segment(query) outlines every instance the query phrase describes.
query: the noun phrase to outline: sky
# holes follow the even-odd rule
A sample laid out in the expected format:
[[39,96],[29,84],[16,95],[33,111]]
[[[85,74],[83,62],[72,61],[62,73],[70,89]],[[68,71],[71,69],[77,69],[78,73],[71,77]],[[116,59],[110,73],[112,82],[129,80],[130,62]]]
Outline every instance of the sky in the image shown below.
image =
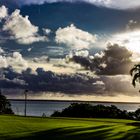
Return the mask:
[[12,99],[19,99],[23,98],[25,88],[29,90],[28,98],[33,99],[75,100],[103,101],[140,102],[139,91],[139,84],[134,88],[132,85],[132,78],[129,73],[130,69],[136,64],[140,63],[140,1],[117,0],[11,0],[1,0],[0,3],[0,87],[3,94]]

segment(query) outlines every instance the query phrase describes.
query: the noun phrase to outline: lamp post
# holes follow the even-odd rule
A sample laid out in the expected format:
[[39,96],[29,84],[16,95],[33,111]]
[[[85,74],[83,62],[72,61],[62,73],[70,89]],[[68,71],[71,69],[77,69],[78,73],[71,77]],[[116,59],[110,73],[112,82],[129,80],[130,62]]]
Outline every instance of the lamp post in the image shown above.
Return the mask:
[[24,91],[25,99],[25,103],[24,114],[25,118],[27,113],[27,111],[26,113],[27,103],[27,94],[28,90],[26,90]]

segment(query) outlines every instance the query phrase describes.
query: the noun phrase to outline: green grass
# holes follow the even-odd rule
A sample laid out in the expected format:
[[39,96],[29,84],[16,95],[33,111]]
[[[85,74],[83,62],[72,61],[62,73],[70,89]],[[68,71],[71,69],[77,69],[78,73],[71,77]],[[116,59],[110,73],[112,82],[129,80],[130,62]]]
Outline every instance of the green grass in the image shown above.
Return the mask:
[[1,115],[0,118],[0,140],[115,140],[121,140],[119,139],[126,140],[139,140],[140,138],[140,123],[136,121],[129,120],[109,119],[88,119],[78,118],[80,119],[72,118],[43,118],[27,117],[9,116],[5,116]]

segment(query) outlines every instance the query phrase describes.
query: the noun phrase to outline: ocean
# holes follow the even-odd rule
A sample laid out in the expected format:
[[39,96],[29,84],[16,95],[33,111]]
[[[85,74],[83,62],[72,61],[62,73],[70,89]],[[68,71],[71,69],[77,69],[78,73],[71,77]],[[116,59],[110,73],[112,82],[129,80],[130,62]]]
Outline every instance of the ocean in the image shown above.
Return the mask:
[[[87,102],[73,101],[50,101],[44,100],[46,101],[42,100],[30,100],[28,101],[27,102],[27,116],[42,116],[45,112],[45,115],[49,117],[54,111],[60,111],[67,107],[72,103],[76,103],[74,102],[81,103],[87,103]],[[136,109],[140,108],[140,103],[122,103],[100,102],[88,102],[89,103],[93,105],[96,105],[101,104],[107,106],[115,105],[116,106],[120,109],[123,110],[131,111],[135,111]],[[24,107],[25,103],[24,100],[10,100],[11,106],[12,104],[12,109],[16,115],[20,115],[23,116],[24,114]]]

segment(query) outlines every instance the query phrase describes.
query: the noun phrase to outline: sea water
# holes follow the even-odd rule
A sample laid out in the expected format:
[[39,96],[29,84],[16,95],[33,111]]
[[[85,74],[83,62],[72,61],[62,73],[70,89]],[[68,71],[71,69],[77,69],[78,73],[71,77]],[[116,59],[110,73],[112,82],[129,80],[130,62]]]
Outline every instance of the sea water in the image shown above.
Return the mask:
[[[37,101],[33,101],[29,100],[31,101],[27,101],[27,116],[42,116],[44,113],[46,116],[50,116],[54,111],[60,111],[69,106],[71,103],[75,103],[75,101],[41,101],[35,100]],[[91,102],[90,104],[94,105],[101,104],[107,106],[115,105],[117,107],[122,110],[133,111],[134,111],[139,108],[140,108],[140,104],[136,103],[137,104],[133,103],[115,103],[111,102],[113,103],[108,102],[110,103],[104,102]],[[10,100],[12,107],[12,109],[16,115],[24,115],[25,105],[25,104],[24,100]],[[76,103],[82,103],[80,102],[76,101],[78,102]]]

